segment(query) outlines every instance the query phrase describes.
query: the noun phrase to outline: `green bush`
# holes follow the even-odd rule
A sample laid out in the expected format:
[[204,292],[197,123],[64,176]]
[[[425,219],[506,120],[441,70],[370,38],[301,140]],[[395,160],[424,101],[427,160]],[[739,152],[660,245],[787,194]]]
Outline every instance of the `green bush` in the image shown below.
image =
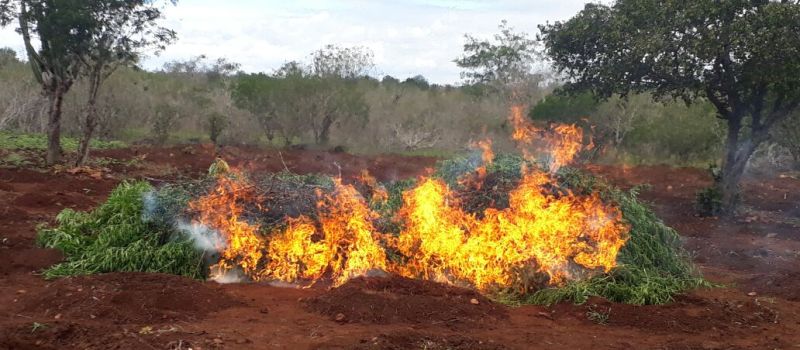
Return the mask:
[[78,212],[67,208],[57,216],[57,226],[50,228],[40,228],[38,238],[39,245],[60,250],[66,255],[66,261],[46,269],[44,273],[46,279],[65,276],[120,271],[135,271],[168,273],[197,278],[203,277],[201,257],[190,241],[175,232],[171,224],[145,219],[143,196],[152,191],[152,187],[146,182],[126,183],[119,185],[111,194],[105,203],[91,212]]

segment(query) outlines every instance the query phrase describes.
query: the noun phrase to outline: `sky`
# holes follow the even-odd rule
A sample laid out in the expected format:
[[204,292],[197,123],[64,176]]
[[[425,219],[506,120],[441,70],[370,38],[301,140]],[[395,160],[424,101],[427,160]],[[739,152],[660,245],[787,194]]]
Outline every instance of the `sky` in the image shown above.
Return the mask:
[[[497,30],[498,24],[504,19],[517,30],[535,35],[537,24],[568,19],[584,7],[585,0],[330,0],[260,0],[180,0],[177,5],[166,7],[163,24],[178,33],[178,41],[157,56],[150,55],[142,62],[146,69],[158,69],[167,61],[188,59],[203,54],[211,58],[223,57],[240,64],[243,70],[249,72],[271,72],[286,62],[294,60],[307,61],[312,52],[328,44],[367,47],[374,52],[376,66],[372,75],[379,77],[388,74],[401,79],[420,74],[433,83],[456,84],[460,81],[460,69],[452,61],[461,55],[466,33],[481,38],[490,38]],[[22,52],[21,39],[12,27],[0,29],[0,47],[10,47]]]

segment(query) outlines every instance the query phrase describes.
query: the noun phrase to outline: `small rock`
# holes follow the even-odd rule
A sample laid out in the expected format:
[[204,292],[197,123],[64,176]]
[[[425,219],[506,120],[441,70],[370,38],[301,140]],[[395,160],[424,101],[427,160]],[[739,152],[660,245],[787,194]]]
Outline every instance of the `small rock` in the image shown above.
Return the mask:
[[480,303],[480,301],[474,298],[473,297],[470,301],[471,304],[475,305],[479,305]]
[[223,340],[219,338],[215,338],[211,341],[213,341],[213,343],[218,344],[222,344],[223,342]]
[[669,191],[673,190],[673,186],[672,185],[668,185],[667,188],[668,192]]
[[20,294],[25,294],[26,292],[26,290],[25,289],[24,289],[17,290],[17,293]]
[[268,314],[269,312],[268,308],[264,307],[259,310],[260,313],[264,314]]
[[757,294],[757,293],[753,291],[754,292],[750,292],[746,294],[749,296],[756,296]]
[[250,342],[249,339],[241,338],[240,338],[235,341],[237,345],[238,344],[246,344]]
[[335,321],[340,322],[344,322],[346,320],[346,316],[342,313],[338,313],[335,317]]
[[768,233],[766,236],[766,238],[773,238],[777,236],[777,233]]
[[60,319],[62,315],[59,313],[60,314],[56,314],[54,317],[54,319],[58,320],[59,319]]

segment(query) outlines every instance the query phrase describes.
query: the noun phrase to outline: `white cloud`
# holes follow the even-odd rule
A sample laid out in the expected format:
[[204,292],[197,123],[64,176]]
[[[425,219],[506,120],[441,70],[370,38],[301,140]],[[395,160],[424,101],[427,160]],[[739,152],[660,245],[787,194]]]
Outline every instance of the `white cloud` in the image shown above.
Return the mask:
[[[319,0],[289,1],[272,0],[268,1],[247,0],[222,2],[210,0],[186,0],[166,9],[166,25],[176,30],[180,39],[158,57],[149,57],[145,62],[146,68],[159,68],[164,62],[176,59],[185,59],[202,54],[212,57],[225,57],[241,64],[245,71],[272,71],[286,61],[306,59],[311,52],[328,44],[367,46],[375,52],[376,70],[381,74],[389,74],[401,78],[421,74],[436,83],[455,83],[459,81],[459,69],[452,61],[461,54],[465,32],[480,37],[488,37],[494,34],[500,21],[504,19],[519,30],[534,34],[537,24],[566,19],[582,8],[585,0],[504,0],[500,1],[448,0],[377,1],[371,0],[323,1]],[[0,45],[22,50],[21,39],[11,28],[0,29]]]

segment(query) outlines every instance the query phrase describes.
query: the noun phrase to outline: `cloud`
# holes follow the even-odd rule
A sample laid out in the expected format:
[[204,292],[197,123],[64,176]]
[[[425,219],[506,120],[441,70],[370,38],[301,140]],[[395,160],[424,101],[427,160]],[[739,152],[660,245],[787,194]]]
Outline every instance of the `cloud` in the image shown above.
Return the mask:
[[[537,24],[567,19],[583,7],[585,0],[504,0],[500,1],[450,0],[375,1],[367,0],[327,1],[316,0],[294,1],[267,1],[247,0],[232,2],[206,0],[180,1],[177,6],[167,8],[165,24],[178,32],[179,40],[159,56],[149,56],[144,65],[151,69],[160,68],[164,62],[177,59],[186,59],[202,54],[212,57],[224,57],[242,64],[243,70],[271,72],[286,61],[307,59],[310,53],[328,44],[369,46],[375,53],[377,75],[389,74],[402,79],[420,74],[437,83],[455,83],[459,81],[459,69],[452,61],[461,54],[465,32],[478,37],[489,37],[494,34],[500,21],[504,19],[519,30],[534,34]],[[10,28],[0,30],[0,45],[21,49],[20,38]]]

